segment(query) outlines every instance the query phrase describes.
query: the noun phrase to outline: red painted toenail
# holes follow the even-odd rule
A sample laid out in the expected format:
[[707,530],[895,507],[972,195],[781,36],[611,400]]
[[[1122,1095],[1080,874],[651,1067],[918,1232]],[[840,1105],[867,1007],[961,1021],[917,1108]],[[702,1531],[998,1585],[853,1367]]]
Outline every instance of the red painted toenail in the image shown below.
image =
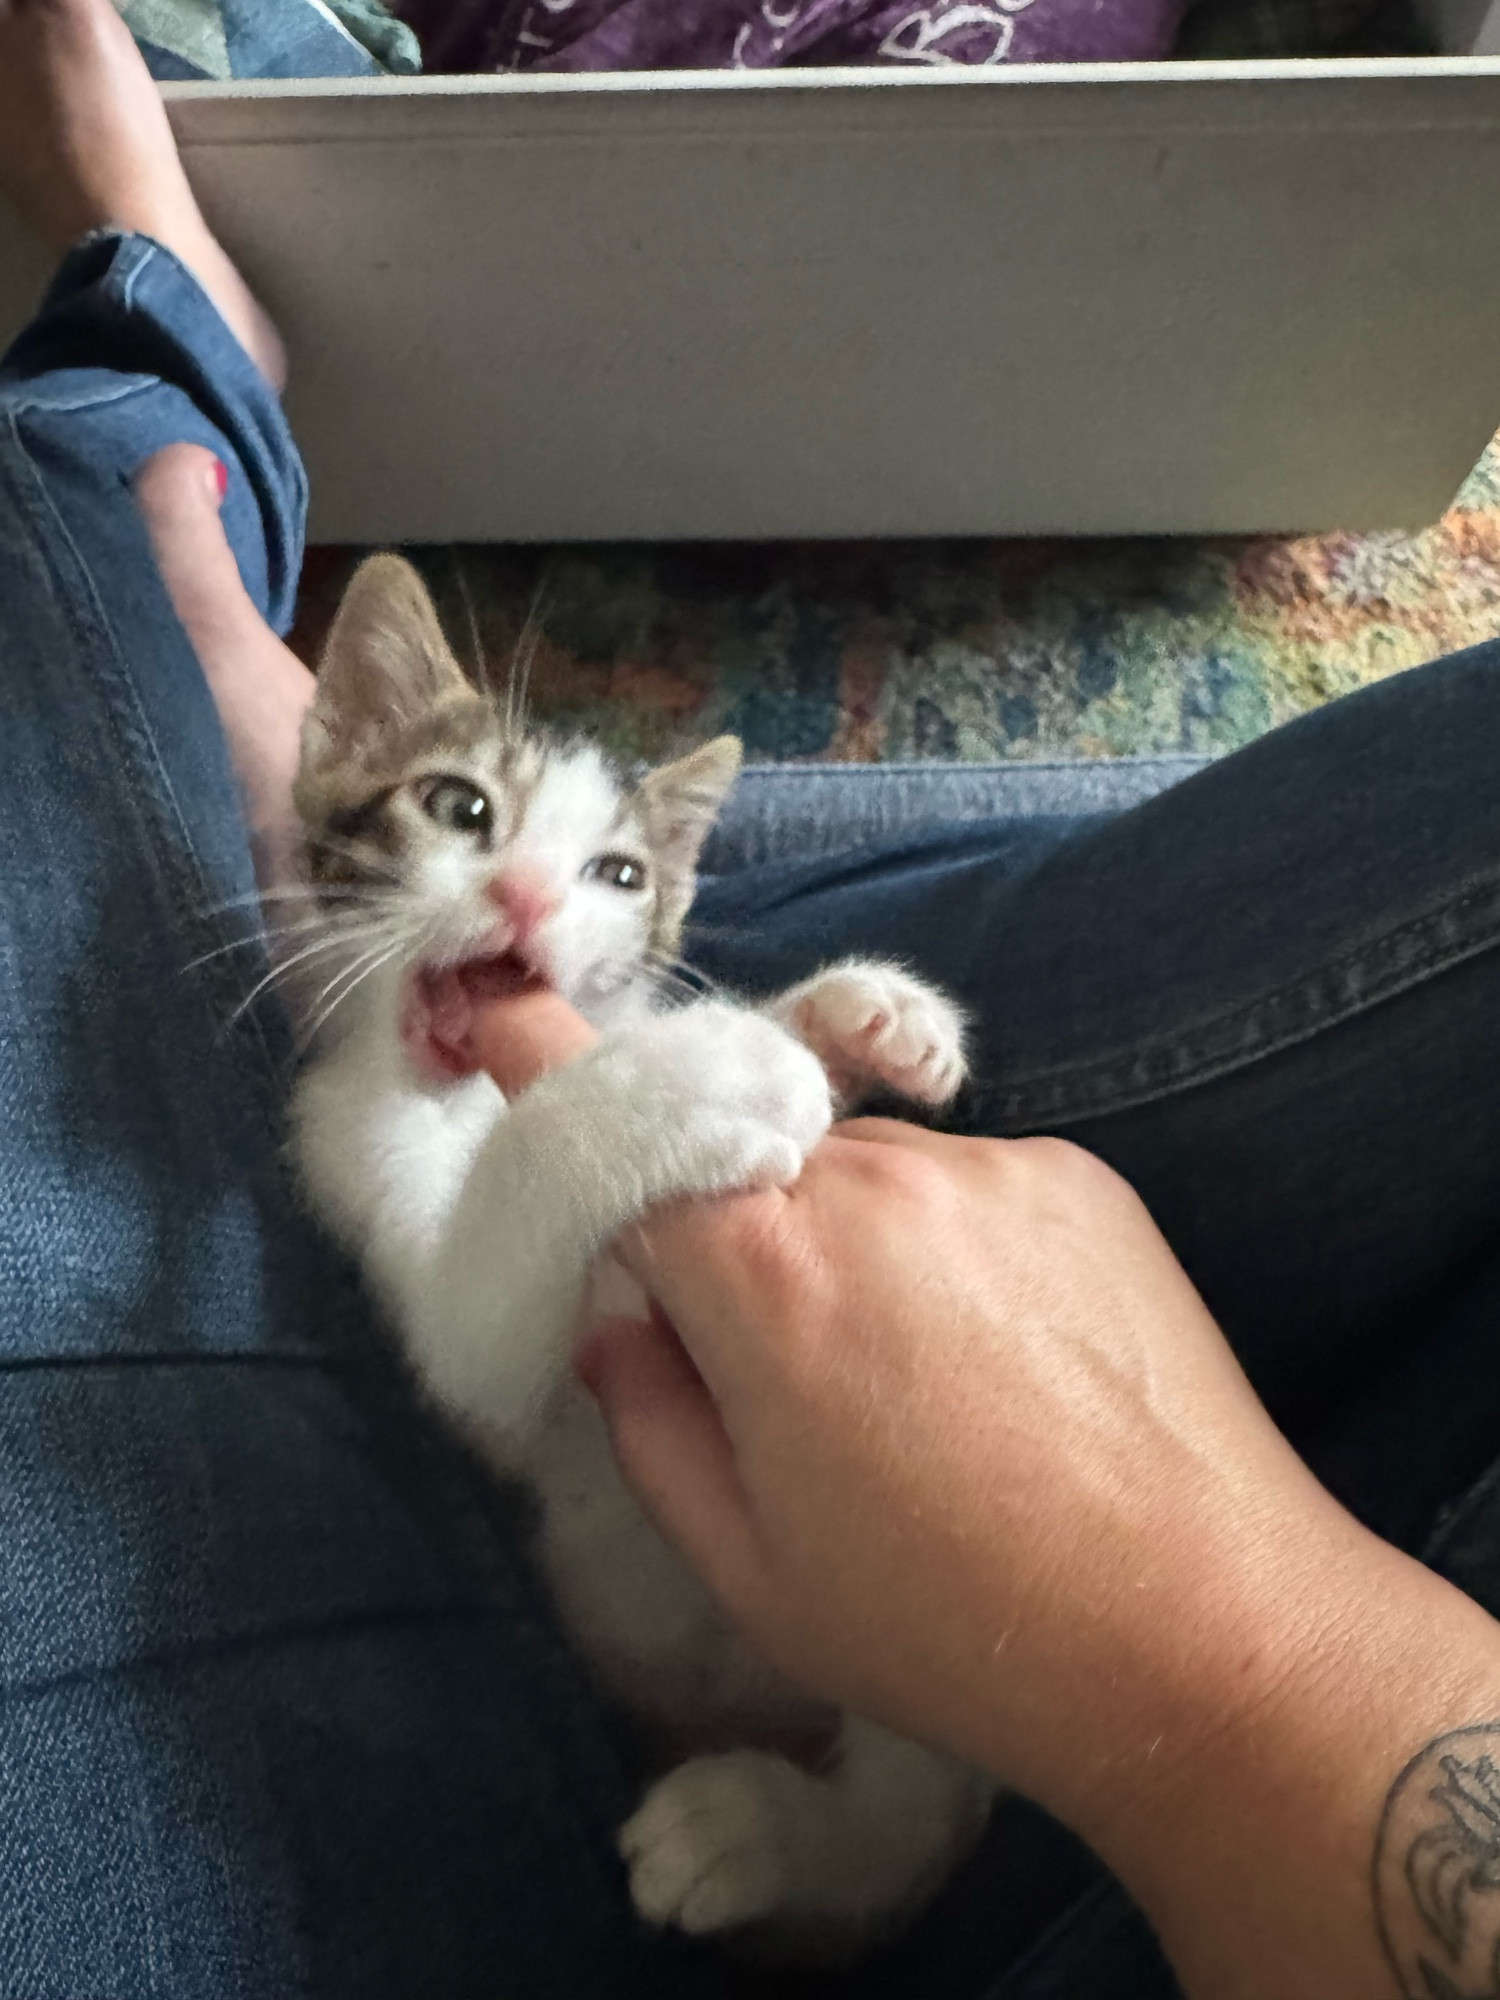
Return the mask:
[[221,502],[226,497],[229,477],[227,467],[222,461],[215,459],[215,474],[218,493]]

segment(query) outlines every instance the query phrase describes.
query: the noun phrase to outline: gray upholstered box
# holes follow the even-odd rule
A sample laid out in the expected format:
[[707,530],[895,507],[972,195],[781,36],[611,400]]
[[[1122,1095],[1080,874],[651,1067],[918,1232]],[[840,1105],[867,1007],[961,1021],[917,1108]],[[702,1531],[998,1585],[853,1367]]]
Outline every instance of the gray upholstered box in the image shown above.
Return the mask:
[[[1413,524],[1438,514],[1500,420],[1500,60],[1421,61],[489,79],[170,87],[172,116],[204,206],[289,329],[295,369],[290,404],[315,482],[314,535],[335,540],[741,537],[1244,530]],[[17,318],[37,276],[14,245],[0,244],[0,318]]]

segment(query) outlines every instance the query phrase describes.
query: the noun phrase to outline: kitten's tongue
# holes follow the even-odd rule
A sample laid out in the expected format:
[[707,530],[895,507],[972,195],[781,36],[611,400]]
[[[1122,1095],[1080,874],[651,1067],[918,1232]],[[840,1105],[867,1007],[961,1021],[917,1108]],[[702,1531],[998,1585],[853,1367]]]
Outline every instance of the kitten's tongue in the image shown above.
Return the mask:
[[535,991],[546,991],[546,981],[517,954],[510,953],[441,969],[423,968],[416,976],[403,1027],[408,1048],[422,1070],[437,1077],[456,1078],[473,1073],[483,1065],[473,1037],[477,1009]]

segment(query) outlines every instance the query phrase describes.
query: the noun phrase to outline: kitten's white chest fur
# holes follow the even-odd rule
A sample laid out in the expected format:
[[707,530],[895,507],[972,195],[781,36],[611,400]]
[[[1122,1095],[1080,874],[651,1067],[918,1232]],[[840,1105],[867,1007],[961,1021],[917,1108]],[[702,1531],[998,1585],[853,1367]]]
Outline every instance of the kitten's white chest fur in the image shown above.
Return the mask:
[[[831,1120],[830,1077],[847,1101],[877,1083],[929,1104],[947,1101],[963,1077],[962,1018],[945,998],[895,966],[835,965],[758,1010],[711,998],[660,1011],[701,841],[738,766],[738,746],[725,738],[631,786],[587,746],[551,746],[516,732],[508,716],[463,681],[416,575],[394,558],[374,558],[354,579],[328,644],[298,779],[311,907],[290,962],[317,972],[312,1008],[334,1006],[293,1102],[294,1150],[312,1206],[357,1259],[424,1392],[501,1473],[526,1481],[541,1502],[540,1554],[561,1616],[603,1691],[691,1753],[659,1779],[619,1837],[641,1914],[697,1932],[746,1931],[768,1946],[818,1955],[851,1951],[919,1905],[982,1823],[989,1786],[956,1764],[853,1717],[838,1718],[835,1751],[813,1772],[767,1746],[815,1733],[828,1715],[753,1655],[621,1483],[597,1409],[573,1376],[571,1358],[610,1244],[625,1225],[666,1199],[791,1181]],[[569,996],[602,1033],[599,1047],[507,1103],[486,1075],[464,1073],[465,981],[540,977]]]
[[414,1087],[401,1050],[376,1017],[361,1022],[331,1054],[307,1066],[296,1099],[297,1153],[304,1181],[325,1224],[358,1257],[381,1303],[399,1326],[408,1317],[414,1287],[420,1286],[472,1159],[508,1107],[497,1086],[482,1072],[440,1093]]
[[[593,1310],[637,1310],[641,1294],[606,1257],[586,1285],[574,1328],[558,1330],[556,1368],[537,1414],[523,1422],[493,1406],[453,1411],[473,1443],[532,1487],[541,1504],[541,1557],[563,1616],[610,1697],[678,1734],[723,1730],[740,1714],[746,1734],[795,1726],[816,1708],[751,1659],[689,1569],[649,1524],[618,1474],[598,1407],[566,1369],[568,1352]],[[482,1073],[442,1089],[417,1086],[387,1035],[356,1032],[304,1074],[295,1105],[296,1150],[305,1184],[323,1221],[358,1258],[389,1321],[404,1340],[423,1319],[420,1308],[462,1187],[478,1153],[510,1110],[497,1087]],[[506,1221],[498,1216],[478,1283],[504,1294]]]
[[[828,1090],[810,1056],[773,1020],[716,1002],[620,1027],[595,1053],[508,1106],[485,1077],[438,1089],[415,1086],[381,1050],[354,1035],[307,1071],[294,1108],[298,1157],[317,1210],[363,1264],[418,1376],[466,1436],[506,1474],[525,1480],[541,1502],[540,1556],[560,1614],[602,1690],[668,1741],[703,1748],[664,1776],[621,1835],[637,1902],[647,1917],[705,1932],[753,1927],[768,1945],[815,1956],[850,1952],[919,1905],[981,1825],[989,1787],[958,1765],[851,1717],[842,1719],[834,1761],[815,1776],[765,1745],[817,1735],[828,1714],[747,1649],[678,1554],[655,1531],[619,1477],[599,1412],[569,1368],[609,1238],[654,1198],[785,1177],[828,1120]],[[943,1080],[959,1059],[956,1016],[942,1042],[929,1039],[939,998],[890,967],[839,967],[779,1002],[845,1071],[869,1065],[871,1030],[892,1042],[891,1068]]]
[[605,1691],[664,1737],[677,1742],[762,1741],[817,1729],[827,1712],[770,1670],[743,1645],[682,1559],[652,1528],[619,1477],[599,1410],[583,1390],[571,1387],[561,1394],[531,1458],[528,1475],[542,1504],[541,1555],[560,1613]]

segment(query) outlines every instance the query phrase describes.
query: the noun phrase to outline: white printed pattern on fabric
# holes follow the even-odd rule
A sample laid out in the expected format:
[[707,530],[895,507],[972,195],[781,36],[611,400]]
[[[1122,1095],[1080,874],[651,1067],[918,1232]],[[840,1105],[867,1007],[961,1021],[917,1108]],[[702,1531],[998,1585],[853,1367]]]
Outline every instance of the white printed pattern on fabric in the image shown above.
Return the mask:
[[[879,53],[888,59],[942,66],[961,66],[965,59],[946,53],[941,44],[951,36],[980,28],[994,29],[995,44],[982,60],[982,67],[1005,61],[1014,36],[1014,16],[1032,6],[1035,0],[996,0],[996,4],[980,4],[978,0],[961,0],[961,4],[932,8],[920,8],[902,18],[880,43]],[[786,32],[795,26],[802,11],[801,0],[791,0],[779,11],[774,0],[760,0],[759,14],[772,33],[772,46],[777,52],[785,45]],[[757,26],[748,20],[738,28],[731,56],[731,67],[746,68],[745,54]],[[541,49],[550,48],[550,39],[532,33],[530,10],[517,37],[518,44]],[[546,12],[557,17],[571,11],[577,0],[540,0]]]
[[943,66],[958,66],[961,59],[944,52],[940,44],[953,34],[980,27],[994,27],[996,44],[983,60],[983,67],[1006,60],[1014,34],[1014,16],[1032,4],[1034,0],[998,0],[998,5],[960,4],[941,10],[921,8],[903,18],[885,37],[878,52],[887,58]]

